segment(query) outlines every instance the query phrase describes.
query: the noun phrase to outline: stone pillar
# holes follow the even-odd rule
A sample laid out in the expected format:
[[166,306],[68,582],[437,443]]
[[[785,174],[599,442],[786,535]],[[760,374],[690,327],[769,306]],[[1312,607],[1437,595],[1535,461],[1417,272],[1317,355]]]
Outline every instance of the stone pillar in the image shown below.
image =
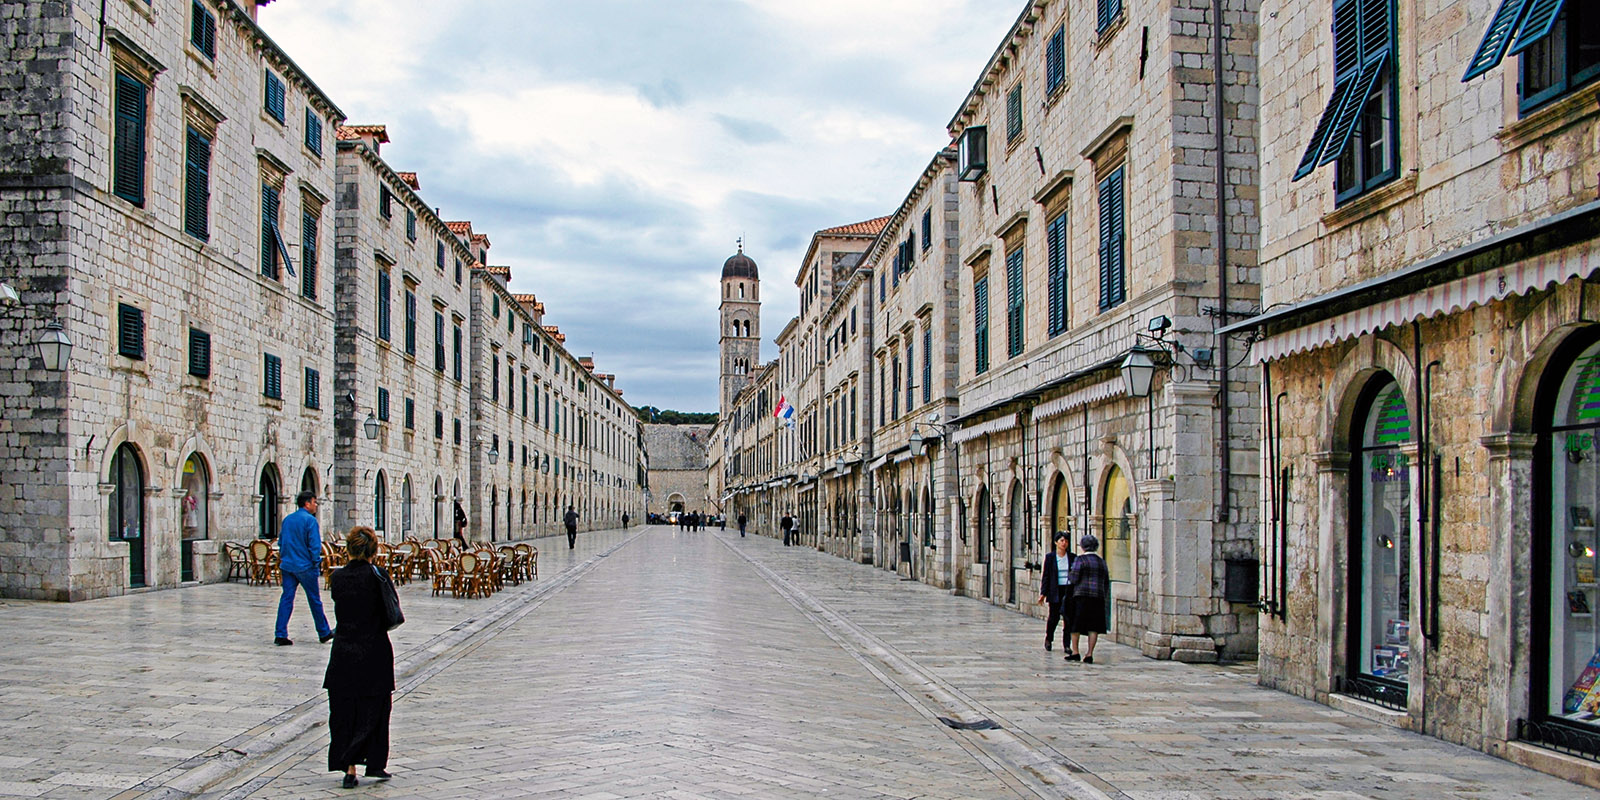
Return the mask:
[[1486,689],[1483,732],[1487,751],[1498,754],[1505,742],[1514,739],[1516,721],[1529,715],[1531,637],[1532,521],[1533,453],[1537,437],[1524,433],[1497,433],[1479,439],[1489,453],[1489,578],[1487,583],[1488,641],[1488,663],[1502,670],[1503,680],[1489,680]]
[[[1347,452],[1331,451],[1312,454],[1311,459],[1316,469],[1317,525],[1316,560],[1308,566],[1316,576],[1317,595],[1316,640],[1318,646],[1313,683],[1320,697],[1333,692],[1335,677],[1342,674],[1345,658],[1346,581],[1348,557],[1348,473],[1351,455]],[[1311,544],[1306,542],[1289,542],[1289,548]]]

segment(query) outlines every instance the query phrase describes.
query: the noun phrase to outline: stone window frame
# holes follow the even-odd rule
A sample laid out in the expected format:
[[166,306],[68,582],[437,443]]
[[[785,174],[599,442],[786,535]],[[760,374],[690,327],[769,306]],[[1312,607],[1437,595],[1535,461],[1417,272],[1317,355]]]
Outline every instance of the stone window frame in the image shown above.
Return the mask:
[[[149,200],[150,121],[157,77],[166,69],[134,41],[112,28],[107,28],[106,37],[110,45],[111,67],[106,93],[110,138],[108,143],[109,193],[139,208],[145,208]],[[139,138],[138,199],[117,191],[118,156],[117,135],[119,113],[116,100],[119,82],[124,78],[139,85],[143,91],[141,117],[142,130]]]
[[[1098,313],[1106,313],[1126,305],[1130,299],[1128,266],[1131,243],[1128,222],[1130,176],[1132,172],[1130,148],[1132,117],[1124,116],[1116,120],[1098,136],[1081,152],[1093,165],[1097,189],[1096,193],[1097,231],[1105,227],[1105,210],[1100,202],[1110,179],[1120,171],[1119,197],[1121,210],[1120,255],[1115,265],[1107,267],[1103,252],[1099,257],[1099,267],[1097,271],[1098,295]],[[1113,298],[1106,284],[1110,269],[1120,270],[1120,296]],[[1106,246],[1102,240],[1101,251]]]

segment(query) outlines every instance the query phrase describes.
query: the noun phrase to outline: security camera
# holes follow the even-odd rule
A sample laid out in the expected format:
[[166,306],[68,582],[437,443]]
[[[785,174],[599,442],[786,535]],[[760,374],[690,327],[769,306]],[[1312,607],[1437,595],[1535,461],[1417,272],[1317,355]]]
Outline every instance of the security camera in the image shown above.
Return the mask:
[[0,282],[0,307],[12,307],[20,304],[20,296],[16,289],[7,283]]
[[928,415],[927,419],[927,423],[931,425],[939,422],[940,418],[940,414],[937,412],[933,412]]

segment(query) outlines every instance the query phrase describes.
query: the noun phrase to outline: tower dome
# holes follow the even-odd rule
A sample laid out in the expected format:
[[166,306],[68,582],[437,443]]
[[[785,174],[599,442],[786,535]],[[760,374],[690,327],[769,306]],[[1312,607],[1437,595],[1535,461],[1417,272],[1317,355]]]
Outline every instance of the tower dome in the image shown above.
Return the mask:
[[739,252],[727,259],[724,264],[722,272],[722,279],[736,278],[759,279],[756,262],[742,253],[742,243]]

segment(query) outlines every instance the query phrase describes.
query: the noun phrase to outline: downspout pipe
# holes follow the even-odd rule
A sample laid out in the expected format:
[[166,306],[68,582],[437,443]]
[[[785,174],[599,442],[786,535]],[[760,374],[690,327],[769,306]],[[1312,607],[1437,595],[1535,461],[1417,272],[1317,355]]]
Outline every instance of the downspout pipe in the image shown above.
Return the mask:
[[[1212,0],[1213,77],[1215,106],[1214,135],[1216,162],[1215,188],[1216,192],[1216,251],[1218,275],[1218,310],[1223,326],[1231,319],[1229,312],[1226,197],[1225,136],[1223,47],[1223,0]],[[1220,395],[1219,402],[1220,424],[1220,501],[1216,516],[1219,523],[1230,520],[1231,440],[1229,382],[1230,378],[1228,338],[1220,335],[1217,345],[1220,370]]]

